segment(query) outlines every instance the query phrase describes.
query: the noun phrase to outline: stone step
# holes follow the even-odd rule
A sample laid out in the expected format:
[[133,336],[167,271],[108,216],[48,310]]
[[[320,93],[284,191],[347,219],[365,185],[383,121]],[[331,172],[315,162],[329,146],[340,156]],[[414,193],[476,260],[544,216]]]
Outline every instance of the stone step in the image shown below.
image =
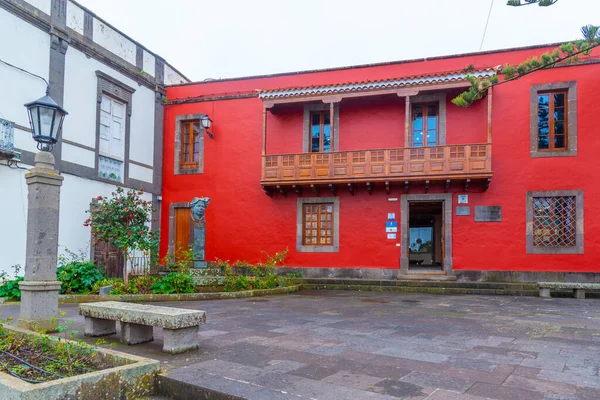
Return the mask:
[[535,283],[519,283],[497,282],[469,282],[447,281],[428,281],[406,280],[370,280],[348,279],[314,279],[306,278],[297,281],[306,285],[333,285],[356,286],[371,286],[394,287],[451,288],[476,289],[511,290],[528,290],[533,291],[539,289]]
[[365,291],[390,292],[404,292],[419,293],[442,294],[448,295],[453,294],[486,295],[532,296],[538,296],[539,290],[524,289],[498,288],[494,289],[488,288],[452,287],[418,286],[382,286],[338,284],[317,284],[303,283],[303,290],[342,290]]
[[[235,392],[234,388],[225,385],[219,390],[215,388],[207,388],[201,386],[201,380],[197,371],[189,370],[189,376],[182,376],[178,373],[174,378],[163,374],[157,375],[156,383],[157,387],[156,391],[160,395],[175,400],[203,399],[218,400],[244,400],[244,397],[235,396],[230,392]],[[237,382],[232,381],[228,382],[231,386],[235,386]]]

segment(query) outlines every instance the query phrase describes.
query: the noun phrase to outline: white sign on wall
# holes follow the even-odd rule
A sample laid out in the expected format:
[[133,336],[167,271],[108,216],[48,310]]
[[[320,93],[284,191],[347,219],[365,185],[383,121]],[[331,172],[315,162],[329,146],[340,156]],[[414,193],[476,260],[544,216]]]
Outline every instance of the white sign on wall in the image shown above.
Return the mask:
[[387,233],[387,239],[395,239],[397,238],[397,234],[395,233]]
[[468,204],[468,195],[466,194],[461,194],[463,195],[458,195],[458,204]]

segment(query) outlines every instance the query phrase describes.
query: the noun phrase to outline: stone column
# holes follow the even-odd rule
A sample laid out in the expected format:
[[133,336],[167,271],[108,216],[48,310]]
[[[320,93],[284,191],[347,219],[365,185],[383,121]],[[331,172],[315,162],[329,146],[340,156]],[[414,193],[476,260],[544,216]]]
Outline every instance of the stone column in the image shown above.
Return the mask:
[[26,250],[26,260],[24,280],[19,285],[22,293],[19,319],[17,323],[19,327],[32,330],[45,330],[49,332],[55,331],[58,325],[58,293],[62,283],[56,279],[58,244],[60,190],[63,178],[54,167],[55,160],[53,155],[46,151],[41,151],[35,155],[35,167],[25,175],[28,191],[27,237]]

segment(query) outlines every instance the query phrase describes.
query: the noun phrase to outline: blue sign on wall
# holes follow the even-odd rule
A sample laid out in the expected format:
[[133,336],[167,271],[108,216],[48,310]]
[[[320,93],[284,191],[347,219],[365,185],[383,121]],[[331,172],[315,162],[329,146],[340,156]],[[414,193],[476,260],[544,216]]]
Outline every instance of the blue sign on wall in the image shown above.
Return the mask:
[[396,221],[386,221],[386,228],[397,227],[398,227],[398,222]]

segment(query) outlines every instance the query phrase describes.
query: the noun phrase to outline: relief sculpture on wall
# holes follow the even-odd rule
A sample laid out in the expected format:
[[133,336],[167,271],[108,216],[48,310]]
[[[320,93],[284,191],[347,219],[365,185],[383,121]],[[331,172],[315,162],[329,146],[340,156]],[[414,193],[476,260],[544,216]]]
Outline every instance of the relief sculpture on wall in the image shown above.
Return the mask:
[[196,197],[191,201],[190,206],[192,214],[193,228],[193,236],[194,268],[207,268],[207,263],[205,259],[206,229],[205,212],[210,202],[210,198],[204,197],[200,198]]

